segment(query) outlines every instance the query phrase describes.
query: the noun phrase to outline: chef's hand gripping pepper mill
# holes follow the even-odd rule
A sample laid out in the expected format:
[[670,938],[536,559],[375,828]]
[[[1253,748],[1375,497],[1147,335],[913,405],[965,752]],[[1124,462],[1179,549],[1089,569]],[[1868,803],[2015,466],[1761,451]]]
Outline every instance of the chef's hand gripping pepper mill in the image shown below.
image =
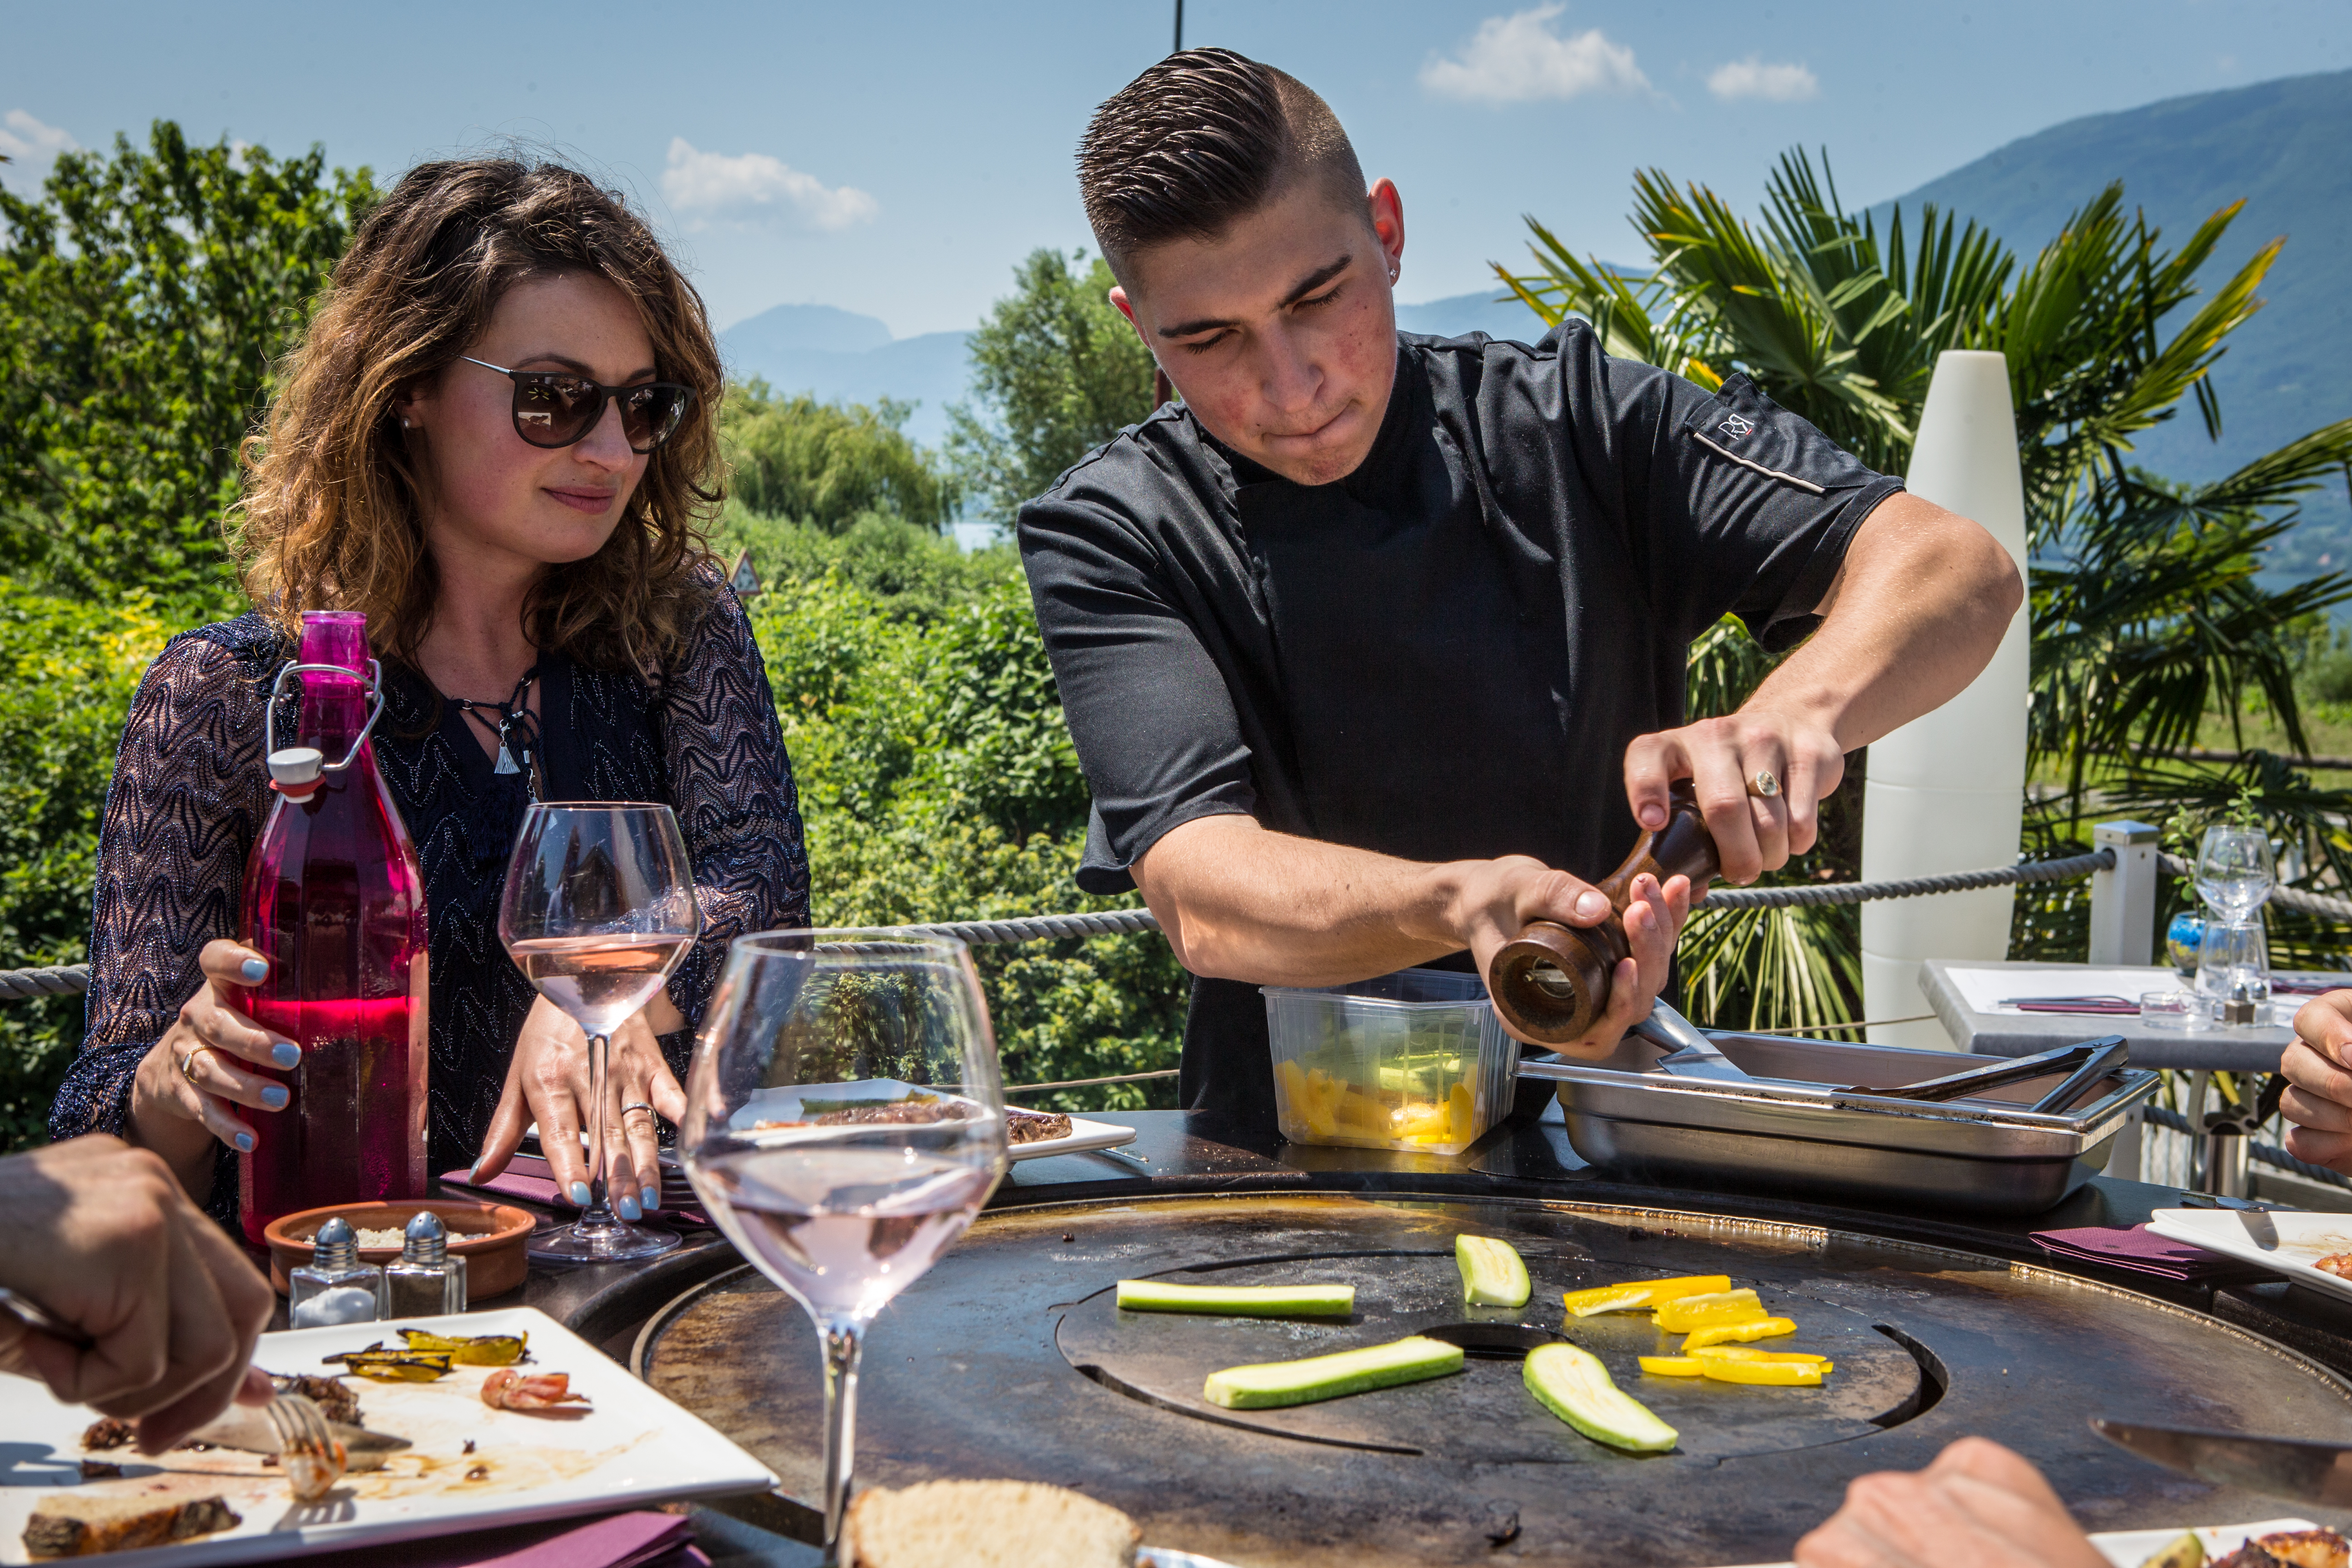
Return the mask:
[[1596,927],[1578,928],[1545,920],[1533,921],[1492,960],[1487,979],[1489,993],[1498,1012],[1522,1037],[1543,1045],[1563,1046],[1583,1037],[1608,1008],[1614,966],[1631,953],[1622,923],[1633,879],[1646,871],[1663,882],[1676,874],[1689,879],[1695,895],[1721,869],[1717,847],[1697,804],[1693,785],[1685,779],[1671,785],[1668,821],[1663,828],[1644,832],[1623,864],[1596,888],[1610,902],[1612,913]]

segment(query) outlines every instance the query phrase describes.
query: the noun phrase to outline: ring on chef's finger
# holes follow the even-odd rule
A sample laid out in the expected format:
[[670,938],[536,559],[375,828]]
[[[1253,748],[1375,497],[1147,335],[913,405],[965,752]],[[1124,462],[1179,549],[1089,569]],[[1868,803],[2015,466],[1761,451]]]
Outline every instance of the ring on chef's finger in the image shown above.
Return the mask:
[[180,1058],[179,1069],[184,1079],[193,1086],[198,1083],[195,1072],[196,1058],[204,1053],[216,1050],[215,1047],[205,1043],[192,1048]]
[[625,1104],[622,1107],[620,1114],[624,1117],[635,1110],[644,1110],[657,1117],[658,1113],[651,1103],[639,1101]]
[[1780,795],[1780,783],[1771,772],[1765,770],[1759,770],[1748,782],[1748,793],[1754,797],[1769,800]]

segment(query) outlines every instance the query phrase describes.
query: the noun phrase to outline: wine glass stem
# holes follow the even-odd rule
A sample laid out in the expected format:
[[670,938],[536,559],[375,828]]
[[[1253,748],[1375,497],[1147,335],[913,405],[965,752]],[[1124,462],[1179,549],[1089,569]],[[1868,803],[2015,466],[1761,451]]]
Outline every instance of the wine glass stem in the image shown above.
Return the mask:
[[591,1103],[589,1115],[590,1141],[587,1160],[591,1202],[580,1219],[583,1226],[604,1226],[617,1224],[607,1204],[608,1174],[606,1164],[609,1035],[593,1034],[588,1037]]
[[850,1496],[855,1439],[855,1416],[859,1363],[862,1352],[862,1324],[855,1319],[836,1319],[823,1324],[826,1417],[824,1489],[824,1563],[830,1568],[838,1563],[839,1536]]

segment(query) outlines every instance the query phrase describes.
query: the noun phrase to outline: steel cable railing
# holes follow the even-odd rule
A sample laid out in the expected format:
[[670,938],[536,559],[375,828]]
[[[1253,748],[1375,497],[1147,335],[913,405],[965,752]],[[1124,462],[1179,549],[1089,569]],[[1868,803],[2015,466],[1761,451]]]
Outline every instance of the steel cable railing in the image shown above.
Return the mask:
[[[2116,867],[2115,850],[2103,847],[2088,854],[1969,871],[1868,882],[1711,889],[1693,903],[1695,908],[1727,910],[1832,906],[2068,879]],[[952,936],[976,945],[999,945],[1157,931],[1160,924],[1149,910],[1129,909],[964,921],[925,922],[899,929],[928,934]],[[89,987],[87,964],[0,970],[0,1002],[83,993]],[[2282,888],[2273,890],[2271,900],[2286,909],[2352,921],[2352,900]],[[2193,878],[2193,867],[2168,853],[2160,858],[2165,870],[2185,879]]]
[[[1868,882],[1708,889],[1693,907],[1729,910],[1832,906],[1927,896],[2010,885],[2048,883],[2115,868],[2117,856],[2112,847],[2082,855],[1971,871]],[[1003,945],[1157,931],[1160,925],[1149,910],[1128,909],[978,921],[931,922],[900,928],[911,932],[951,936],[976,945]],[[89,986],[89,967],[86,963],[0,970],[0,1001],[30,1000],[83,994]],[[2338,1188],[2352,1189],[2352,1181],[2331,1170],[2299,1161],[2273,1145],[2252,1141],[2247,1153],[2259,1163]],[[2278,887],[2270,900],[2289,910],[2352,922],[2352,900]],[[1150,1080],[1173,1076],[1174,1070],[1008,1087],[1008,1092],[1035,1092]],[[2164,1107],[2149,1106],[2146,1114],[2149,1124],[2183,1135],[2192,1134],[2187,1118]],[[2178,856],[2160,854],[2161,869],[2179,879],[2194,880],[2194,867]]]

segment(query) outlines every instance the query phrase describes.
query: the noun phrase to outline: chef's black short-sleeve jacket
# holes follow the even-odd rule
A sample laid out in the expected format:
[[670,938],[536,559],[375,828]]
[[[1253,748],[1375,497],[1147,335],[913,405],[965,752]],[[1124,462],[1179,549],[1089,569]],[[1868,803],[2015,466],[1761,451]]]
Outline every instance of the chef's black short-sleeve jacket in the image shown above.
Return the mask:
[[[1320,488],[1293,484],[1222,446],[1182,406],[1167,406],[1088,456],[1019,514],[1018,535],[1034,601],[1094,806],[1079,884],[1101,894],[1132,889],[1127,868],[1171,827],[1207,815],[1248,814],[1271,829],[1425,862],[1522,854],[1592,879],[1617,865],[1637,834],[1623,791],[1622,757],[1632,739],[1682,722],[1688,643],[1727,612],[1775,648],[1804,637],[1860,521],[1900,482],[1874,472],[1738,375],[1714,395],[1660,369],[1605,356],[1588,325],[1570,320],[1536,344],[1400,334],[1395,387],[1374,447],[1356,472]],[[1273,1095],[1263,1002],[1252,984],[1195,981],[1180,1085],[1183,1103],[1270,1128]]]

